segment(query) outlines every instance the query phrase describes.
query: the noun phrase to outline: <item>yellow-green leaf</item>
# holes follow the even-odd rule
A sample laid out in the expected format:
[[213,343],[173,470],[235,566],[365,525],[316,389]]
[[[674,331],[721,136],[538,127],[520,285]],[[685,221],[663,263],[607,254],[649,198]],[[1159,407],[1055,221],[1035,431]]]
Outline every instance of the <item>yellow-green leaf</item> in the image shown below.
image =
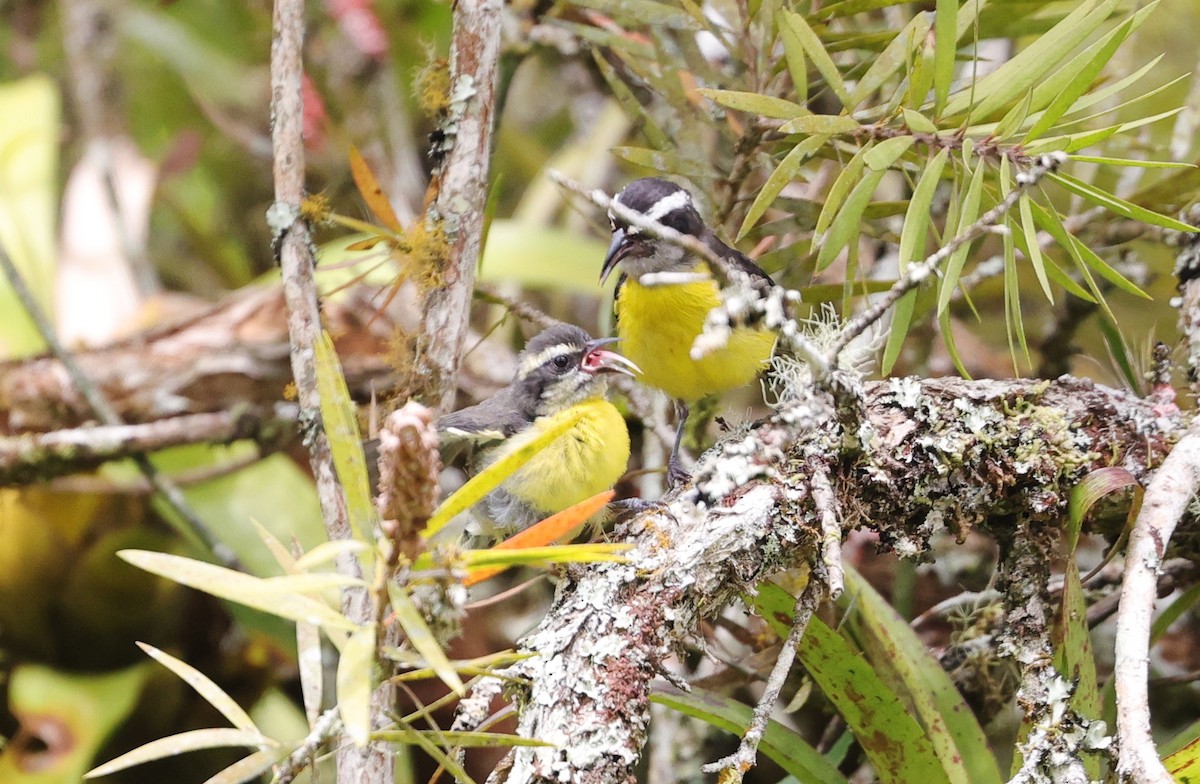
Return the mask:
[[936,0],[935,17],[934,81],[934,114],[939,116],[946,102],[954,75],[958,36],[957,31],[957,19],[959,0]]
[[721,105],[735,110],[759,115],[765,117],[789,120],[809,113],[805,108],[792,102],[777,97],[750,92],[704,88],[698,88],[697,92]]
[[357,630],[358,626],[321,601],[297,594],[263,592],[261,579],[218,566],[179,556],[139,550],[123,550],[118,552],[118,556],[137,567],[221,598],[247,605],[271,614],[297,621],[309,623],[328,629]]
[[[954,238],[965,234],[975,222],[980,211],[983,177],[988,165],[982,159],[978,161],[960,210],[958,223],[953,234]],[[937,309],[938,317],[946,312],[953,292],[956,288],[971,247],[972,242],[966,242],[959,246],[951,255],[947,263],[939,294]]]
[[577,424],[584,412],[575,406],[548,417],[541,432],[493,463],[470,479],[435,510],[421,534],[425,538],[431,537],[460,513],[477,503],[543,449]]
[[747,213],[738,234],[739,241],[754,226],[782,191],[796,176],[803,162],[824,146],[830,136],[819,134],[810,136],[795,146],[780,163],[764,183]]
[[369,741],[371,728],[370,699],[374,687],[375,653],[375,626],[372,624],[361,628],[352,634],[342,648],[336,676],[338,710],[347,734],[356,747],[365,747]]
[[784,23],[781,27],[786,27],[798,40],[807,56],[824,78],[829,87],[846,108],[852,108],[853,105],[838,68],[822,44],[819,38],[801,14],[783,10],[781,14]]
[[323,427],[328,439],[334,465],[345,496],[348,521],[355,538],[366,543],[376,526],[377,513],[372,502],[364,453],[357,422],[357,415],[332,340],[326,331],[322,330],[321,336],[314,342],[315,364]]
[[389,580],[388,591],[392,608],[395,613],[397,622],[401,625],[414,648],[437,674],[439,678],[457,694],[461,696],[465,693],[464,685],[447,656],[411,599],[405,588]]
[[894,164],[915,142],[915,138],[909,134],[890,138],[877,143],[864,154],[864,162],[872,171],[884,171]]
[[242,746],[255,748],[265,745],[275,745],[256,731],[227,728],[211,728],[187,731],[149,742],[89,771],[84,778],[98,778],[130,767],[196,750]]
[[810,114],[786,122],[778,129],[785,134],[818,134],[833,135],[856,132],[861,128],[860,124],[852,118],[844,115],[822,115]]
[[137,645],[149,656],[172,671],[193,689],[207,702],[215,708],[238,730],[256,735],[261,739],[261,733],[247,713],[238,705],[236,701],[208,677],[185,662],[149,644],[138,642]]

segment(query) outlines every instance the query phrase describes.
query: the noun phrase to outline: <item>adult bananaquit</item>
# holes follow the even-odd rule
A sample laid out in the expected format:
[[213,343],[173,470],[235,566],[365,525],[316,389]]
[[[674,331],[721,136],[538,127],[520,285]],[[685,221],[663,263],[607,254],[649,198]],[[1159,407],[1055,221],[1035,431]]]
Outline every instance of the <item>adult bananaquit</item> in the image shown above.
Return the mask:
[[511,384],[480,404],[440,417],[435,423],[444,447],[464,443],[476,448],[472,469],[480,470],[524,445],[571,413],[582,413],[581,418],[490,493],[485,500],[487,513],[499,534],[519,530],[612,487],[626,470],[630,452],[629,432],[622,416],[605,397],[608,373],[636,374],[638,367],[621,355],[603,348],[617,338],[594,339],[581,328],[559,322],[532,338],[519,356],[517,372]]
[[[679,451],[689,405],[705,396],[743,386],[754,380],[769,360],[776,340],[773,331],[747,327],[734,329],[726,345],[696,360],[691,357],[692,344],[702,331],[707,314],[721,303],[719,287],[711,275],[707,262],[608,213],[613,237],[600,274],[602,284],[618,265],[622,270],[615,296],[616,331],[621,341],[622,352],[642,369],[638,379],[674,398],[679,428],[668,465],[668,477],[672,487],[687,476],[680,463]],[[755,283],[772,284],[770,277],[745,255],[723,243],[703,221],[688,190],[661,178],[643,178],[630,183],[614,198],[616,202],[634,212],[699,240]],[[688,272],[702,279],[678,284],[644,285],[640,279],[648,273]]]

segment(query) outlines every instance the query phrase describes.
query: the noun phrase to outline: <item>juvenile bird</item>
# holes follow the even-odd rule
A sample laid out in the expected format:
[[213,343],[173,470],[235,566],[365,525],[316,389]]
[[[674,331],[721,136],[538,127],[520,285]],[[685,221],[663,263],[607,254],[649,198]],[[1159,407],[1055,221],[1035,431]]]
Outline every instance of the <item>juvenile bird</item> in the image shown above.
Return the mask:
[[[624,354],[641,367],[640,381],[662,390],[675,401],[678,426],[675,442],[668,464],[668,478],[672,487],[687,476],[678,457],[689,405],[706,396],[750,384],[765,366],[772,353],[776,335],[767,329],[744,327],[734,329],[725,346],[694,360],[690,352],[709,312],[721,303],[719,288],[706,261],[621,219],[609,211],[612,240],[601,271],[602,284],[618,265],[622,269],[615,296],[616,329]],[[747,275],[753,284],[772,284],[770,277],[747,256],[723,243],[704,223],[688,190],[661,178],[643,178],[626,185],[614,201],[640,215],[698,239],[736,269]],[[648,273],[690,273],[700,279],[686,282],[645,285],[640,278]]]
[[603,347],[617,338],[593,339],[583,328],[561,323],[548,328],[530,340],[518,358],[518,369],[511,384],[480,404],[443,416],[436,423],[444,446],[457,443],[475,446],[474,470],[481,469],[515,451],[570,414],[581,413],[579,421],[532,458],[486,497],[488,515],[500,533],[507,533],[527,526],[612,487],[626,470],[631,448],[627,426],[618,410],[605,398],[608,372],[634,376],[640,369],[626,358]]

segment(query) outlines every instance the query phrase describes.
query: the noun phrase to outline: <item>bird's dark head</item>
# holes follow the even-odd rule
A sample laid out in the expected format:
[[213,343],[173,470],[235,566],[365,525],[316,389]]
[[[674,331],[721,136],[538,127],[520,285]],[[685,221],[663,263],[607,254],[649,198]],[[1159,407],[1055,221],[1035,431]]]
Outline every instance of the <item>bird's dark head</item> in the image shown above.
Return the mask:
[[[659,178],[643,178],[629,184],[614,198],[615,202],[642,216],[687,235],[702,238],[705,233],[705,225],[688,191],[675,183]],[[631,267],[636,263],[637,269],[628,270],[638,275],[653,271],[664,271],[674,268],[685,260],[686,254],[683,250],[654,236],[610,211],[609,216],[612,240],[601,271],[602,283],[617,265],[624,261]]]
[[529,411],[537,416],[554,413],[589,398],[604,394],[608,373],[620,373],[632,376],[641,372],[636,365],[624,357],[603,347],[613,342],[615,338],[594,339],[583,329],[569,324],[557,324],[548,328],[530,340],[518,358],[518,369],[515,381],[519,396],[529,407]]

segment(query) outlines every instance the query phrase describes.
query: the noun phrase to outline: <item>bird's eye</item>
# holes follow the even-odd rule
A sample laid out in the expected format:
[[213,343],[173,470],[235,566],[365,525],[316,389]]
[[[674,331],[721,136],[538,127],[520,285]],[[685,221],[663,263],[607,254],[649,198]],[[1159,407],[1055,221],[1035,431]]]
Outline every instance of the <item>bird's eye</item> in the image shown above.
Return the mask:
[[570,362],[570,358],[566,355],[559,355],[554,357],[552,361],[555,369],[561,372],[562,371],[566,370]]

